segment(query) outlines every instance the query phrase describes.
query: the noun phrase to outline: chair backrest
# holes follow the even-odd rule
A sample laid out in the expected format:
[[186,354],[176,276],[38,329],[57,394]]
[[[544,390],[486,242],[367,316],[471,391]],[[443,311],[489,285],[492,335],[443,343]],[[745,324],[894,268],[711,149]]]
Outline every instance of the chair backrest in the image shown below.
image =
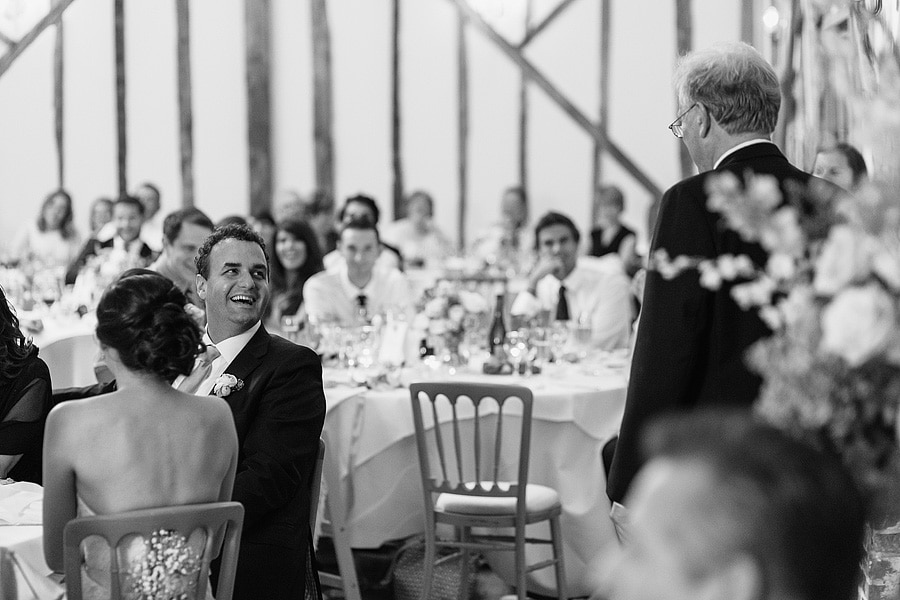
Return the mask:
[[523,508],[528,474],[533,396],[531,390],[522,386],[449,382],[412,383],[410,389],[420,467],[427,508],[433,501],[433,494],[448,493],[475,496],[516,497]]
[[40,348],[40,356],[46,363],[52,375],[52,383],[55,388],[81,387],[90,385],[97,382],[94,370],[95,362],[99,348],[94,339],[93,333],[85,333],[59,339],[51,342]]
[[316,524],[323,469],[325,454],[325,444],[324,439],[320,438],[318,453],[310,485],[310,532],[314,535],[316,531]]
[[[155,579],[154,571],[162,567],[166,570],[165,576],[172,582],[182,576],[200,600],[204,599],[209,581],[209,565],[222,548],[221,561],[216,598],[220,600],[230,600],[232,596],[244,513],[243,506],[237,502],[220,502],[148,509],[110,515],[101,515],[77,518],[67,523],[64,533],[66,585],[68,600],[82,600],[82,541],[91,536],[98,536],[104,540],[109,550],[110,597],[114,600],[123,597],[122,580],[129,586],[152,585]],[[134,540],[135,536],[142,537],[148,549],[137,554],[134,561],[129,561],[124,548]],[[198,551],[191,546],[194,542],[201,547]],[[177,557],[173,565],[172,556]]]

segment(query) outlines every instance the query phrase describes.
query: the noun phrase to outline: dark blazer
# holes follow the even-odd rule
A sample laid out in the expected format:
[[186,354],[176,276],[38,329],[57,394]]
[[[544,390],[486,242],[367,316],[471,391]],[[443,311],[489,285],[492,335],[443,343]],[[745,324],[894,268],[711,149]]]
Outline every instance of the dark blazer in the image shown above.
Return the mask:
[[[85,243],[79,255],[68,267],[65,276],[65,284],[74,284],[79,273],[90,257],[98,255],[101,250],[112,248],[114,243],[113,238],[101,242],[94,238],[90,238]],[[149,265],[154,257],[154,251],[145,243],[138,239],[141,245],[139,255],[143,260],[145,265]]]
[[[624,415],[607,485],[607,493],[611,500],[621,502],[631,481],[643,462],[640,452],[639,435],[645,424],[662,413],[705,406],[730,406],[749,407],[757,396],[761,381],[745,364],[745,350],[770,331],[754,310],[744,311],[731,299],[731,285],[723,285],[717,292],[702,288],[694,271],[666,281],[658,272],[648,271],[632,363]],[[758,244],[746,242],[735,232],[726,228],[719,214],[707,210],[705,182],[709,173],[731,171],[741,180],[748,172],[773,175],[785,194],[785,183],[792,180],[805,184],[811,176],[791,165],[773,143],[759,143],[739,150],[724,159],[717,169],[683,180],[668,190],[662,198],[651,250],[665,249],[671,258],[681,255],[712,258],[727,254],[746,254],[761,268],[768,256]]]

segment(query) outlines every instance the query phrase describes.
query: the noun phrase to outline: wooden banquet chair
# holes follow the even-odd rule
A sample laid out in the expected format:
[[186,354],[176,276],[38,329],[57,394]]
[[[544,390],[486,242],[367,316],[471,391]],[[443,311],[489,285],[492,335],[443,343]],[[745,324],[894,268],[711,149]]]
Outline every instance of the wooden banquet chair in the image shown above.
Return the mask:
[[98,348],[93,333],[84,333],[58,339],[51,342],[40,348],[39,354],[48,366],[52,377],[52,384],[55,389],[88,386],[97,382],[94,369]]
[[[79,517],[69,521],[64,528],[65,579],[68,600],[82,600],[82,541],[91,536],[98,536],[104,539],[109,548],[110,598],[116,600],[123,597],[122,580],[135,565],[120,564],[121,543],[129,543],[133,535],[141,536],[145,541],[157,536],[164,531],[173,531],[185,537],[189,544],[197,539],[202,546],[199,555],[191,558],[197,560],[196,570],[189,577],[196,577],[195,598],[204,600],[209,582],[210,562],[216,557],[221,547],[221,563],[216,594],[217,600],[231,600],[233,591],[244,512],[243,506],[237,502],[219,502],[137,510],[118,514]],[[143,555],[145,561],[152,557],[149,552]],[[146,568],[154,569],[152,564]]]
[[[424,574],[422,600],[429,600],[438,547],[459,548],[464,557],[461,561],[460,600],[467,589],[469,562],[466,557],[471,550],[515,552],[516,590],[519,600],[526,598],[528,572],[555,566],[558,600],[566,600],[566,590],[560,521],[561,505],[557,492],[549,487],[528,483],[528,476],[533,396],[531,390],[521,386],[448,382],[411,383],[410,390],[426,515]],[[553,558],[530,565],[526,564],[525,543],[552,544]],[[549,520],[551,539],[526,538],[526,525]],[[501,479],[500,468],[510,453],[503,453],[504,442],[518,445],[511,454],[518,457],[509,467],[516,475],[514,479]],[[436,526],[441,523],[457,527],[458,541],[437,539]],[[471,528],[514,528],[514,535],[490,535],[474,534]],[[514,434],[515,428],[505,422],[515,423],[515,405],[521,406],[518,440]],[[428,426],[424,406],[428,412]]]

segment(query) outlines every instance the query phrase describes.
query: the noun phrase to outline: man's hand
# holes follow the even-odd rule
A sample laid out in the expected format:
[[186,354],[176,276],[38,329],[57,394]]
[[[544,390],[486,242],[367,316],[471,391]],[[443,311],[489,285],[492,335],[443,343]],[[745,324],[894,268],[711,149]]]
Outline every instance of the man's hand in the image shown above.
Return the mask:
[[562,259],[558,257],[546,256],[541,256],[532,270],[528,280],[528,290],[533,294],[536,289],[537,283],[543,278],[548,275],[561,273],[564,268]]

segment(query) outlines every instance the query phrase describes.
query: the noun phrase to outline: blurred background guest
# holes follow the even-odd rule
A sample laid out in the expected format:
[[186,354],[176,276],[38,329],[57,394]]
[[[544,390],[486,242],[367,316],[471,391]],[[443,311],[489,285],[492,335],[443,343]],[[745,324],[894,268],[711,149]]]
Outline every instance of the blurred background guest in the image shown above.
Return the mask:
[[631,277],[641,265],[636,251],[636,233],[621,222],[621,216],[625,209],[624,196],[621,190],[617,186],[611,185],[602,185],[596,190],[595,199],[595,211],[596,219],[591,234],[591,246],[589,254],[598,257],[614,253],[620,257],[627,272]]
[[17,317],[12,311],[4,293],[0,287],[0,479],[11,478],[17,481],[28,481],[41,484],[41,449],[43,441],[45,419],[51,407],[51,381],[47,366],[38,356],[38,349],[22,335]]
[[416,190],[406,198],[406,208],[407,216],[385,225],[382,237],[388,243],[398,248],[408,266],[412,267],[437,266],[452,253],[452,246],[448,239],[433,222],[434,203],[430,194],[422,190]]
[[315,189],[305,203],[305,220],[315,232],[318,243],[323,255],[333,251],[336,247],[337,235],[334,226],[334,197],[330,192],[320,189]]
[[222,218],[217,222],[215,224],[215,228],[223,227],[229,225],[238,225],[249,226],[248,220],[244,217],[240,215],[229,215]]
[[[339,225],[345,225],[352,221],[368,220],[373,226],[377,228],[380,216],[380,211],[374,198],[360,194],[348,198],[338,214]],[[402,256],[399,250],[379,239],[378,253],[375,267],[388,271],[394,269],[403,270]],[[323,261],[326,269],[331,270],[339,267],[343,260],[343,254],[336,249],[323,256]]]
[[527,224],[529,216],[528,199],[525,190],[520,187],[508,187],[503,193],[500,206],[501,220],[479,234],[472,246],[472,253],[486,264],[498,266],[505,269],[512,269],[518,272],[527,272],[531,265],[533,257],[534,240]]
[[290,189],[284,189],[276,193],[273,202],[273,210],[274,222],[277,223],[286,220],[303,220],[306,215],[306,211],[303,199],[297,191]]
[[163,242],[163,215],[161,211],[161,194],[157,186],[149,182],[145,182],[136,188],[133,194],[143,205],[145,210],[141,233],[141,238],[156,254],[162,250]]
[[[57,572],[64,569],[63,530],[67,522],[79,515],[112,514],[141,509],[231,500],[238,454],[235,424],[228,404],[217,396],[192,396],[171,387],[176,376],[189,374],[202,347],[201,332],[183,308],[187,300],[171,281],[155,272],[137,271],[120,278],[106,290],[98,306],[96,335],[108,365],[115,375],[116,392],[60,404],[48,415],[44,460],[44,488],[43,505],[44,553],[48,565]],[[86,598],[109,597],[109,563],[107,542],[98,539],[84,548]]]
[[190,303],[202,310],[204,304],[197,294],[196,287],[196,271],[195,258],[201,245],[213,230],[213,223],[205,213],[195,208],[185,208],[169,214],[165,219],[163,225],[163,251],[149,269],[163,275],[175,283],[176,287],[184,293]]
[[249,223],[254,230],[262,237],[266,245],[267,252],[271,252],[274,246],[276,230],[276,222],[271,213],[262,209],[261,211],[256,211],[249,217]]
[[850,192],[854,192],[863,180],[867,178],[867,168],[864,159],[859,151],[850,144],[842,142],[830,147],[818,149],[813,168],[813,175],[823,178]]
[[104,226],[112,220],[112,211],[113,203],[112,199],[105,197],[99,197],[91,204],[89,220],[89,237],[96,237]]
[[303,290],[305,284],[310,277],[324,270],[321,253],[315,235],[310,226],[301,221],[289,220],[279,224],[276,232],[270,272],[271,297],[268,309],[269,313],[266,328],[280,330],[282,317],[292,317],[300,324],[305,318]]
[[67,267],[77,256],[83,243],[73,224],[72,197],[64,190],[60,189],[50,193],[44,200],[36,221],[25,225],[13,245],[13,256],[23,262],[35,262],[46,268]]

